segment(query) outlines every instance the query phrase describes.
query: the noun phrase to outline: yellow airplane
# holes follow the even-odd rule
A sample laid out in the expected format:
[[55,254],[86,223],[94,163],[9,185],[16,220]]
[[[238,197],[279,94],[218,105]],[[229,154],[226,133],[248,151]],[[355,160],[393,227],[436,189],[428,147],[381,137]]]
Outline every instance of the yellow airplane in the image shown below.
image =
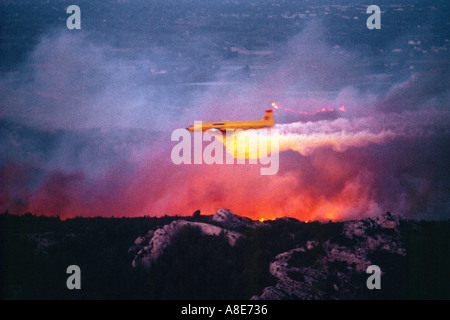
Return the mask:
[[200,132],[204,132],[210,129],[221,130],[219,131],[224,132],[228,129],[233,130],[241,129],[244,130],[253,129],[257,129],[271,127],[275,125],[273,118],[273,111],[270,109],[266,109],[264,116],[261,120],[247,121],[234,121],[232,122],[228,121],[218,122],[194,123],[194,125],[187,128],[187,130],[193,132],[195,131]]

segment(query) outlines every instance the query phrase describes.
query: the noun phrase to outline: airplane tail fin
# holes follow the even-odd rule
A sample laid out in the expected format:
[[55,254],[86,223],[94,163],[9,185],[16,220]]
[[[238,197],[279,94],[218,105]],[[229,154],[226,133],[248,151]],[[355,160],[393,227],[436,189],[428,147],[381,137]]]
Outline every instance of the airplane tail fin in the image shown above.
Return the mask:
[[273,111],[270,109],[266,109],[265,111],[264,118],[263,116],[262,121],[268,122],[270,123],[274,123],[273,115]]

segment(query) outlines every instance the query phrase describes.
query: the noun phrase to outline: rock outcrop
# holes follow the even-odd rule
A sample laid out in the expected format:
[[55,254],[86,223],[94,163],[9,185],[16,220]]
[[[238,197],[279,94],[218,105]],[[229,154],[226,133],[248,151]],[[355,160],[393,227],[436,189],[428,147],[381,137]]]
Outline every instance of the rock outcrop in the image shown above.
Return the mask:
[[218,224],[223,227],[229,229],[236,229],[244,227],[248,227],[253,228],[264,225],[261,222],[252,220],[248,218],[239,216],[230,211],[226,209],[219,209],[213,216],[211,221],[216,224]]
[[129,252],[137,252],[132,262],[132,266],[135,267],[139,265],[149,268],[154,261],[158,259],[158,258],[170,244],[172,239],[185,227],[195,227],[200,229],[203,234],[217,236],[224,233],[228,239],[229,244],[233,246],[238,238],[242,235],[238,232],[222,228],[218,226],[206,223],[181,220],[177,220],[156,230],[150,230],[145,236],[141,236],[136,239],[133,246],[129,250]]
[[406,252],[400,241],[399,225],[401,217],[397,215],[387,214],[361,220],[345,222],[343,228],[342,234],[347,245],[343,245],[329,240],[319,243],[315,241],[307,241],[306,245],[278,254],[270,265],[270,273],[277,278],[276,284],[265,288],[259,296],[253,296],[252,299],[274,300],[285,299],[333,299],[352,298],[355,291],[366,284],[352,280],[365,273],[368,266],[376,263],[369,258],[371,253],[378,252],[383,252],[396,255],[405,256]]

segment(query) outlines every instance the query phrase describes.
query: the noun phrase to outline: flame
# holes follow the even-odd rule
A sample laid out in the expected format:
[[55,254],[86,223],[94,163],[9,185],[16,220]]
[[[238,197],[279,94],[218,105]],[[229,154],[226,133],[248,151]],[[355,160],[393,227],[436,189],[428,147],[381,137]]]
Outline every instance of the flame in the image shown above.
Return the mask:
[[280,218],[283,216],[273,216],[270,214],[266,214],[268,215],[261,216],[261,218],[257,219],[257,221],[262,222],[272,221],[278,218]]
[[[294,109],[290,108],[285,108],[287,107],[282,108],[283,110],[288,111],[293,113],[297,113],[307,115],[314,115],[320,113],[329,112],[333,112],[337,110],[342,112],[346,112],[345,105],[340,106],[339,108],[323,107],[313,112],[299,111],[295,111]],[[281,109],[280,105],[279,107],[274,101],[271,105],[274,109]]]

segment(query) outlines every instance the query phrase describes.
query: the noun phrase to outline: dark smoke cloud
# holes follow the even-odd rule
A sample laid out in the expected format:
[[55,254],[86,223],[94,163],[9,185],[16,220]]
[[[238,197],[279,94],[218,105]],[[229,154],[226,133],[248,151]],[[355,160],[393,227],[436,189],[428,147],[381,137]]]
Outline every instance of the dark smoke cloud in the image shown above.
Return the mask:
[[435,108],[444,112],[448,110],[448,100],[450,97],[450,92],[448,84],[446,80],[450,75],[448,69],[442,69],[434,68],[429,71],[415,74],[404,82],[399,84],[378,101],[375,106],[377,110],[384,112],[395,112],[410,111]]
[[[449,216],[449,169],[447,164],[449,147],[448,70],[438,63],[425,70],[402,71],[400,75],[377,70],[378,63],[392,59],[392,52],[368,56],[359,51],[328,40],[331,26],[322,21],[313,21],[292,37],[251,49],[239,44],[227,44],[224,53],[213,36],[200,33],[189,36],[172,35],[163,40],[149,37],[148,46],[136,53],[86,31],[77,35],[58,28],[43,34],[24,62],[0,78],[1,106],[0,210],[63,216],[127,216],[176,214],[187,215],[198,209],[207,214],[224,207],[251,218],[290,216],[302,219],[348,219],[393,211],[415,218],[444,218]],[[196,120],[239,119],[259,119],[272,102],[295,111],[313,112],[323,107],[346,107],[347,112],[336,112],[303,118],[283,109],[275,110],[275,118],[284,134],[293,137],[280,154],[280,170],[276,176],[261,176],[259,165],[174,165],[170,158],[172,130],[185,127]]]

